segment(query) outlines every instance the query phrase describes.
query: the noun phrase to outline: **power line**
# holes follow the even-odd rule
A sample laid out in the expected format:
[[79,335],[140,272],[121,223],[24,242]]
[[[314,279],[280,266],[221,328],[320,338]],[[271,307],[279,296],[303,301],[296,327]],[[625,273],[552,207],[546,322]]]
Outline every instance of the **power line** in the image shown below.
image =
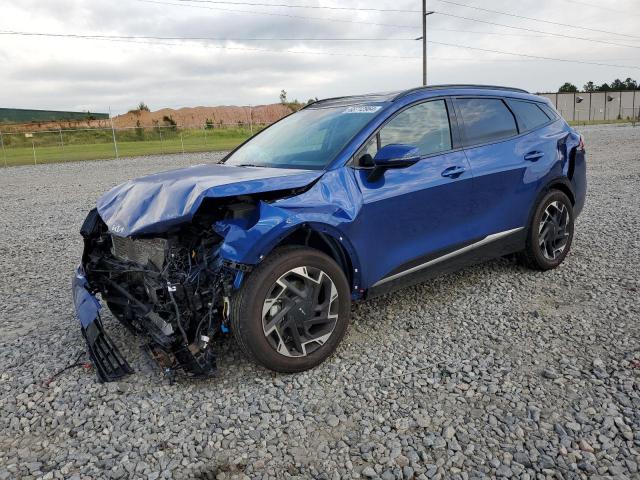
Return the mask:
[[545,38],[547,35],[523,34],[514,33],[494,32],[489,32],[468,30],[458,29],[434,28],[429,27],[429,32],[437,31],[442,32],[462,33],[471,34],[487,35],[502,36],[509,36],[533,38]]
[[404,25],[366,21],[322,17],[306,16],[281,13],[240,10],[221,7],[215,7],[182,3],[163,2],[152,0],[136,0],[145,3],[167,6],[174,6],[194,8],[243,14],[280,17],[318,21],[327,21],[340,23],[357,24],[379,26],[407,29],[419,29],[422,28],[411,25]]
[[0,35],[27,36],[59,37],[66,38],[103,39],[153,40],[170,40],[193,41],[217,41],[221,42],[226,41],[292,41],[343,41],[347,42],[352,41],[415,41],[415,37],[407,38],[388,38],[372,37],[368,38],[358,37],[349,38],[329,37],[282,37],[272,38],[238,37],[175,37],[112,35],[74,34],[49,33],[33,32],[5,31],[0,31]]
[[[503,15],[521,19],[523,19],[545,23],[557,26],[567,27],[589,31],[602,33],[640,39],[640,36],[621,33],[585,27],[547,20],[531,17],[495,10],[485,8],[461,3],[451,0],[435,0],[440,2],[481,11],[491,13]],[[441,14],[443,12],[437,12]]]
[[288,8],[311,9],[333,10],[344,11],[364,11],[371,12],[394,13],[420,13],[420,10],[400,9],[361,8],[349,7],[322,6],[316,5],[288,4],[275,4],[256,2],[229,0],[177,0],[183,2],[217,4],[242,5],[247,6],[276,7]]
[[[220,41],[219,39],[203,37],[191,37],[123,36],[92,35],[70,34],[52,34],[36,32],[26,32],[0,31],[0,35],[10,35],[64,38],[122,42],[140,44],[179,46],[179,43],[169,43],[166,41]],[[343,56],[348,57],[356,57],[398,59],[409,59],[414,60],[422,57],[410,56],[386,55],[338,52],[293,50],[284,50],[268,49],[248,47],[237,47],[222,45],[217,45],[205,44],[206,47],[227,50],[248,51],[283,54],[284,53],[312,55]],[[151,42],[147,40],[156,40]]]
[[[421,10],[407,9],[391,9],[352,7],[343,7],[279,3],[277,4],[258,2],[238,0],[177,0],[185,4],[194,3],[220,4],[286,8],[313,9],[347,11],[359,11],[389,13],[421,13]],[[436,0],[440,2],[481,11],[508,16],[560,26],[608,34],[640,39],[640,36],[608,31],[547,20],[501,11],[484,8],[457,2],[450,0]]]
[[640,70],[640,66],[620,65],[588,61],[559,58],[525,54],[512,52],[488,49],[470,46],[434,41],[429,41],[429,43],[445,46],[468,49],[501,54],[506,55],[510,55],[528,58],[560,62],[564,62],[609,67],[624,68],[629,69]]
[[[220,41],[219,39],[203,37],[163,37],[121,36],[66,34],[53,34],[38,32],[26,32],[0,31],[4,35],[23,35],[45,37],[81,39],[131,42],[136,43],[145,43],[140,40],[209,41]],[[640,70],[639,66],[613,64],[581,60],[559,58],[525,54],[470,46],[429,40],[430,44],[487,52],[532,59],[591,65]],[[208,47],[229,50],[264,52],[281,54],[285,53],[309,55],[320,55],[354,57],[405,59],[417,60],[423,57],[390,55],[334,52],[291,50],[280,50],[243,47],[234,47],[219,45],[206,45]],[[159,42],[146,42],[156,44],[163,44]],[[170,43],[167,45],[180,45]]]
[[601,5],[575,0],[563,0],[567,2],[590,7],[597,8],[611,12],[621,13],[627,15],[636,16],[640,16],[640,14],[631,12],[627,10],[622,10],[611,8],[607,6]]
[[[500,23],[452,14],[436,11],[436,14],[480,23],[525,31],[547,35],[562,38],[585,41],[610,45],[628,48],[640,48],[640,45],[623,44],[604,40],[569,35],[523,27],[518,27]],[[444,0],[437,0],[442,1]]]
[[[435,28],[430,27],[428,31],[432,32],[434,31],[445,32],[462,33],[469,34],[501,36],[513,37],[536,38],[547,38],[554,35],[552,33],[548,33],[540,31],[540,34],[514,33],[484,31],[482,31],[459,29]],[[520,27],[508,26],[505,25],[506,28],[520,29]],[[592,40],[600,40],[598,39],[589,39]],[[503,24],[498,24],[501,26]]]
[[[169,40],[192,41],[235,41],[239,42],[246,41],[326,41],[342,41],[347,42],[354,41],[358,42],[363,41],[416,41],[415,37],[399,38],[375,37],[347,37],[343,38],[337,37],[273,37],[269,38],[259,37],[182,37],[160,36],[144,36],[83,34],[70,34],[54,33],[11,31],[0,31],[0,35],[23,36],[74,38],[116,40]],[[519,35],[517,34],[506,34],[490,32],[479,32],[451,29],[431,29],[441,31],[487,35]],[[531,37],[541,38],[541,35],[528,35]],[[634,48],[640,48],[640,46],[631,46]]]
[[[284,14],[277,14],[266,12],[252,12],[241,10],[233,10],[214,7],[205,7],[198,5],[193,5],[187,2],[263,6],[287,6],[293,8],[307,8],[364,11],[391,12],[420,12],[417,10],[399,9],[389,10],[364,8],[366,9],[344,7],[307,6],[287,4],[270,4],[257,2],[222,0],[178,0],[182,3],[174,3],[158,2],[151,0],[138,0],[143,2],[150,3],[188,7],[203,8],[259,15],[270,15],[319,20],[334,21],[401,28],[407,28],[416,29],[421,28],[407,25],[372,23],[374,22],[353,21],[315,17],[296,16]],[[520,27],[442,12],[437,10],[435,14],[496,26],[563,38],[585,41],[629,48],[640,48],[638,45],[622,44],[605,40],[574,36],[524,27]],[[471,8],[489,11],[489,10],[446,0],[436,0],[443,2]],[[569,25],[536,19],[536,21],[571,27]],[[485,32],[489,35],[514,35],[498,32]],[[527,18],[504,12],[490,11],[520,18]],[[456,30],[461,33],[484,33],[462,30]],[[632,38],[640,39],[640,36],[623,35]],[[593,30],[609,34],[616,33],[600,30]]]

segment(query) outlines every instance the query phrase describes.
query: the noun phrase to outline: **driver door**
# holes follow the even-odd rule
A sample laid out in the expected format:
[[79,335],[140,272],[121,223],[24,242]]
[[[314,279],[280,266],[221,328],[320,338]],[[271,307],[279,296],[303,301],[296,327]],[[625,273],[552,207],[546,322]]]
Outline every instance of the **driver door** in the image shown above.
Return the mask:
[[[383,126],[376,135],[367,142],[356,156],[356,178],[362,193],[363,203],[350,235],[361,258],[363,286],[367,288],[394,280],[430,260],[462,246],[474,238],[469,221],[472,214],[472,173],[465,155],[453,141],[448,105],[445,99],[437,99],[410,106],[402,110]],[[380,179],[369,180],[372,159],[378,150],[388,144],[406,144],[418,147],[419,161],[406,168],[386,170]]]

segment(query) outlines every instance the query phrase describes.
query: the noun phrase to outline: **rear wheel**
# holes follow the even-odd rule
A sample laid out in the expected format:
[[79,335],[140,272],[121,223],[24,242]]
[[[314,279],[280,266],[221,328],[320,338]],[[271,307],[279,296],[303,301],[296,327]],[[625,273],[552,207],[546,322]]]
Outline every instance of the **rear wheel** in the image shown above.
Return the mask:
[[332,354],[345,334],[349,322],[350,308],[350,288],[344,273],[331,258],[319,251],[304,247],[291,246],[278,249],[250,274],[232,300],[231,325],[236,340],[248,357],[264,367],[281,372],[296,372],[313,368]]
[[572,205],[566,194],[557,190],[551,190],[541,199],[532,218],[527,237],[526,248],[520,255],[521,262],[531,268],[539,270],[547,270],[555,268],[561,264],[570,250],[574,232],[574,217]]

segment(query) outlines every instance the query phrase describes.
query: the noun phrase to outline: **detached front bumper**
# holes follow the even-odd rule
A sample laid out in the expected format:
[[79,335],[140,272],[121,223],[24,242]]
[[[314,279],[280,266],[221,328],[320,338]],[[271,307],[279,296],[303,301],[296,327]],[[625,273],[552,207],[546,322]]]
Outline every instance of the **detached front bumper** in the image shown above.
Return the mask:
[[133,372],[133,370],[103,329],[100,314],[101,305],[97,298],[90,291],[83,267],[79,266],[76,270],[72,282],[72,289],[76,314],[80,323],[83,336],[87,344],[88,353],[97,373],[100,382],[107,382],[117,380]]

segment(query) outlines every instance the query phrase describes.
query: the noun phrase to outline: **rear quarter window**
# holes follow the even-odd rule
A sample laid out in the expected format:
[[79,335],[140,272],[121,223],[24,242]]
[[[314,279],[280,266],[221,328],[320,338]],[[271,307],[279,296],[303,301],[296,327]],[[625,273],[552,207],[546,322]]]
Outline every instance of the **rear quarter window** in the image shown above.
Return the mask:
[[556,120],[561,117],[560,116],[556,110],[552,108],[547,105],[541,104],[540,107],[551,120]]
[[509,109],[502,99],[490,98],[464,98],[456,100],[463,120],[465,136],[465,144],[469,146],[497,141],[518,135],[518,131],[513,113]]
[[549,116],[536,104],[531,102],[516,100],[509,100],[509,104],[517,119],[520,130],[520,132],[530,131],[539,127],[549,122]]

